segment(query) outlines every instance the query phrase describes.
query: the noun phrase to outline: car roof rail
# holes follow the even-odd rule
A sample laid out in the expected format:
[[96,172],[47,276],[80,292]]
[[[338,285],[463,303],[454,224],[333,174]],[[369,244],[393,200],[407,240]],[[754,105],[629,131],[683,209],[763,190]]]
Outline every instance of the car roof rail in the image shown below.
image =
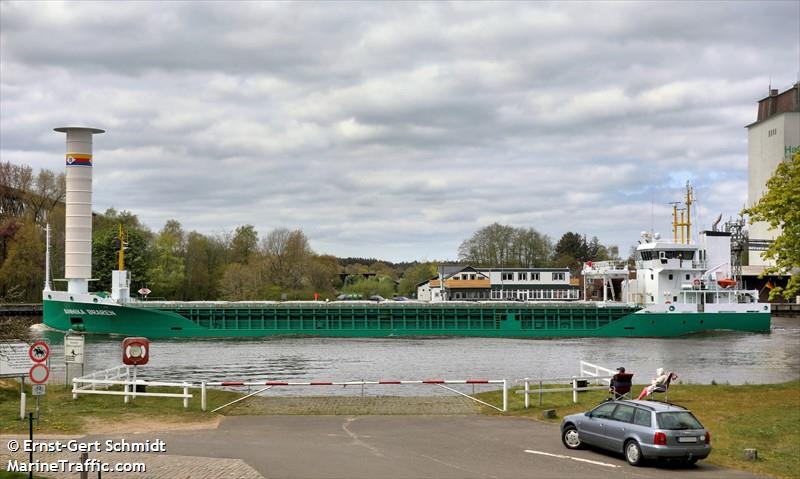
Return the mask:
[[640,402],[635,402],[632,400],[617,400],[617,402],[622,403],[628,404],[633,406],[640,407],[648,409],[652,411],[656,411],[654,410],[656,409],[651,406],[644,404]]
[[688,410],[689,409],[681,405],[669,402],[659,400],[651,399],[647,401],[649,401],[654,402],[665,405],[670,407],[679,408],[684,410]]

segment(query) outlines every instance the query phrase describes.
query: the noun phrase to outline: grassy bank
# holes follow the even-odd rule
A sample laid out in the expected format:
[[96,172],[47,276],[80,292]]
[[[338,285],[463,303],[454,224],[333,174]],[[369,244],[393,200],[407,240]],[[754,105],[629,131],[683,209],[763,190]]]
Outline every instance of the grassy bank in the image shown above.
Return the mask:
[[[80,395],[78,400],[72,401],[71,389],[61,385],[48,385],[46,394],[40,401],[40,419],[34,433],[60,434],[80,434],[90,429],[93,424],[132,421],[145,419],[170,423],[180,422],[185,423],[207,421],[217,415],[200,411],[200,390],[189,390],[194,395],[189,403],[190,407],[184,411],[182,398],[170,398],[137,397],[135,401],[124,404],[122,396]],[[19,383],[14,380],[0,380],[0,433],[28,433],[28,422],[19,420]],[[208,389],[208,404],[220,405],[241,396],[239,393]],[[35,400],[30,394],[30,387],[27,386],[27,410],[33,413]],[[148,392],[163,391],[168,388],[148,388]]]
[[[770,385],[674,385],[670,392],[670,401],[689,408],[711,432],[713,450],[707,461],[718,465],[786,478],[800,478],[800,380],[786,383]],[[579,404],[572,404],[572,393],[558,393],[544,394],[542,405],[538,406],[538,397],[531,396],[532,408],[524,409],[524,395],[509,393],[509,415],[535,418],[558,424],[563,416],[576,412],[584,412],[608,396],[604,391],[591,391],[580,394]],[[758,448],[759,461],[744,461],[742,451],[746,448]],[[482,400],[495,404],[501,402],[500,392],[491,392],[478,395]],[[542,419],[542,412],[546,409],[556,409],[558,418],[554,419]],[[502,414],[485,407],[484,414]],[[637,387],[633,389],[637,394],[642,388]]]

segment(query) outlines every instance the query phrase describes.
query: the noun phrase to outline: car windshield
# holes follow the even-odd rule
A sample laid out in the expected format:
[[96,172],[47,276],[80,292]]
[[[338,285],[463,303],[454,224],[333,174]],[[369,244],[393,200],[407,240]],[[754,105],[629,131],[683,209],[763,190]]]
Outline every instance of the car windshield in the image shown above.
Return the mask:
[[677,412],[665,412],[657,414],[658,424],[661,429],[673,430],[694,429],[702,429],[703,427],[697,419],[688,411],[679,411]]

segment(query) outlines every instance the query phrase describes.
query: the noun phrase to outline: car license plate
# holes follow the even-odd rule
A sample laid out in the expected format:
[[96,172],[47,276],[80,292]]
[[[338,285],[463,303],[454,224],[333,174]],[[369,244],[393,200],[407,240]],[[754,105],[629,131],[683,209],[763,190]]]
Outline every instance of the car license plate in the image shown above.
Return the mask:
[[678,442],[685,443],[696,443],[697,441],[697,437],[693,436],[689,437],[678,437]]

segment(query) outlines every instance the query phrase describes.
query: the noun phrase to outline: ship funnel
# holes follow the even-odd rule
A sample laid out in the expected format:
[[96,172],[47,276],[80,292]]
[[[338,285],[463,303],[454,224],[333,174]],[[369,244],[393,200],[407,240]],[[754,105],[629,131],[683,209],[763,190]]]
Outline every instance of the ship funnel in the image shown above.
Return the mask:
[[66,208],[65,247],[65,277],[68,281],[68,292],[78,294],[88,293],[88,281],[91,277],[92,251],[92,135],[105,132],[101,129],[81,127],[58,127],[54,131],[66,133]]

